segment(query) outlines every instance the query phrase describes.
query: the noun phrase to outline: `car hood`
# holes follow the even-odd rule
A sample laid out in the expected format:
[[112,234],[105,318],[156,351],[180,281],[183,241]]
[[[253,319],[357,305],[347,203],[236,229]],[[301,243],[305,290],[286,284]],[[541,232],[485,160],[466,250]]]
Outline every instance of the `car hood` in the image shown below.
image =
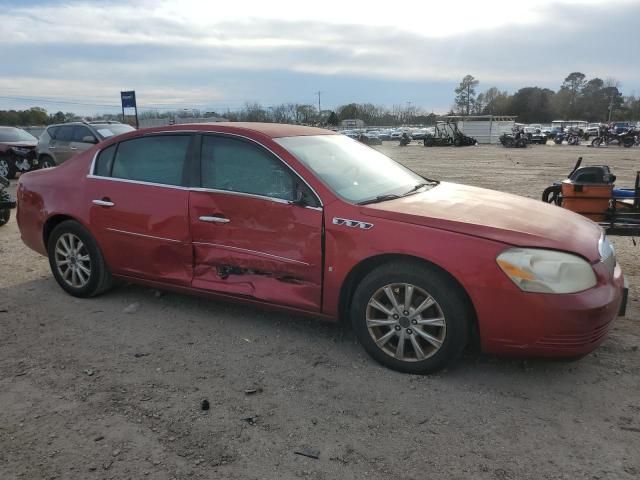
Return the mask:
[[0,145],[3,145],[7,147],[12,147],[31,148],[35,148],[37,144],[37,141],[22,141],[18,142],[0,142]]
[[603,231],[596,223],[570,211],[549,204],[519,196],[486,189],[444,182],[425,192],[362,207],[362,213],[374,217],[384,218],[441,229],[493,240],[516,246],[554,249],[577,253],[592,262],[599,260],[598,243]]

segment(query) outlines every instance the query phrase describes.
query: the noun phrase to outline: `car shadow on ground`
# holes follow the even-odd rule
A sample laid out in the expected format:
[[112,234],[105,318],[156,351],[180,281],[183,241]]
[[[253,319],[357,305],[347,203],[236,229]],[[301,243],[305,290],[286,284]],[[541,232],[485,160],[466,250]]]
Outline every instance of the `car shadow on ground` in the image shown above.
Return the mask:
[[[143,333],[146,329],[155,333],[146,340],[143,334],[141,348],[154,348],[165,343],[170,350],[172,342],[176,348],[187,339],[187,344],[202,343],[213,334],[217,341],[238,342],[255,343],[263,353],[284,348],[301,357],[299,361],[331,363],[336,366],[357,364],[361,368],[385,371],[385,376],[392,375],[398,379],[404,376],[408,379],[415,376],[388,371],[368,357],[359,345],[349,324],[327,322],[310,317],[249,305],[151,289],[131,284],[121,284],[102,296],[90,299],[76,299],[63,292],[50,276],[0,290],[0,322],[8,326],[21,314],[28,312],[29,321],[38,322],[37,317],[45,318],[57,331],[53,335],[65,336],[69,324],[55,320],[76,318],[74,328],[80,327],[85,318],[90,323],[94,318],[100,326],[103,335],[109,335],[109,322],[113,322],[114,336],[124,328],[136,328]],[[594,363],[592,355],[581,359],[541,359],[500,357],[481,353],[477,347],[470,345],[455,366],[436,374],[456,382],[476,381],[494,376],[531,379],[570,376],[570,372],[593,369]],[[145,341],[154,342],[144,346]]]

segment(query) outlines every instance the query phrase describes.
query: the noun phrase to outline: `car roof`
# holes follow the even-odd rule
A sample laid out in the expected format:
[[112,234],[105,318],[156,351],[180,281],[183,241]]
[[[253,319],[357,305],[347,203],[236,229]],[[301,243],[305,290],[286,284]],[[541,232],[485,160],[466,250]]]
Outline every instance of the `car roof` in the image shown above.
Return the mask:
[[198,123],[173,125],[140,130],[150,133],[156,132],[177,131],[195,131],[229,133],[238,133],[238,134],[251,132],[272,138],[299,136],[324,135],[336,135],[339,133],[333,131],[321,128],[296,125],[271,123],[243,122],[217,122],[213,123]]

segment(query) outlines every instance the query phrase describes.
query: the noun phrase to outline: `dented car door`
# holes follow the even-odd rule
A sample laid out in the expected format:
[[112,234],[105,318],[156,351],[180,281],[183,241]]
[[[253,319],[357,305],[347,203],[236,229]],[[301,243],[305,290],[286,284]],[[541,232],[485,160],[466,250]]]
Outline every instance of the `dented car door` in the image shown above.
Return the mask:
[[169,135],[151,135],[123,141],[105,148],[97,155],[86,185],[85,200],[94,234],[109,266],[114,274],[161,281],[187,287],[191,283],[193,262],[188,213],[189,190],[187,186],[188,158],[191,135],[173,134]]
[[[200,188],[191,188],[189,203],[194,259],[193,287],[251,297],[264,301],[288,305],[311,311],[320,311],[322,276],[322,212],[319,201],[302,180],[285,163],[263,147],[250,140],[219,135],[203,135],[201,150]],[[306,196],[307,203],[294,202],[297,195]]]

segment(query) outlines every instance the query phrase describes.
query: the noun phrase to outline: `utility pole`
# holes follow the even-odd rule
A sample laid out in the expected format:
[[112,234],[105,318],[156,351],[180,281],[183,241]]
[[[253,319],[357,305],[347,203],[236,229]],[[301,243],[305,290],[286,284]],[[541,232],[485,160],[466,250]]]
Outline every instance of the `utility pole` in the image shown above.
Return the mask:
[[321,96],[322,92],[320,91],[316,92],[316,93],[318,97],[318,112],[320,115],[321,111]]

